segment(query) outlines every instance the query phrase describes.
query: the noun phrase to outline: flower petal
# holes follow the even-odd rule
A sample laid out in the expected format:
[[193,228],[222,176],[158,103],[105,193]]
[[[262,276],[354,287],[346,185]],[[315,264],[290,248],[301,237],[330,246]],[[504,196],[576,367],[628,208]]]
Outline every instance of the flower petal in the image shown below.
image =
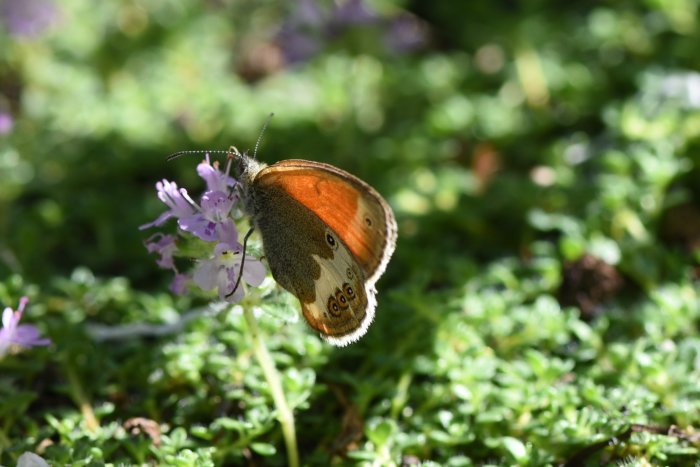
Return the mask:
[[246,258],[243,271],[243,280],[250,285],[256,287],[262,284],[267,274],[267,269],[257,258],[246,255]]
[[176,248],[175,237],[171,235],[166,235],[159,233],[157,233],[148,238],[144,245],[150,253],[155,252],[160,255],[160,258],[156,260],[156,264],[163,269],[171,269],[175,270],[175,266],[173,258]]
[[180,218],[177,223],[181,229],[194,235],[205,241],[213,241],[217,240],[217,235],[216,231],[217,223],[207,219],[200,213],[195,213],[195,214]]
[[[226,269],[225,274],[221,274],[219,278],[220,279],[219,288],[219,295],[220,299],[230,302],[236,302],[242,299],[244,295],[244,291],[241,283],[237,281],[239,267],[230,267]],[[238,282],[238,286],[234,289],[234,288]]]
[[221,191],[208,191],[203,194],[201,201],[201,207],[203,215],[208,218],[219,221],[226,219],[229,215],[234,203],[234,197],[227,194]]
[[239,234],[233,219],[229,219],[225,222],[221,222],[217,227],[218,231],[218,241],[227,246],[215,248],[215,254],[219,254],[223,251],[227,250],[238,251],[242,251],[242,244],[238,241]]
[[185,274],[177,273],[171,282],[170,289],[174,294],[179,295],[184,295],[186,289],[185,288],[186,282],[189,277]]
[[13,318],[14,312],[10,307],[6,307],[3,312],[2,319],[3,328],[9,329],[14,324],[13,322]]
[[193,281],[203,290],[208,291],[212,289],[216,286],[220,267],[215,260],[204,260],[199,262],[193,274]]
[[13,343],[26,347],[50,345],[51,340],[46,338],[40,338],[40,332],[34,325],[21,325],[17,327],[15,335],[12,340]]
[[163,224],[166,220],[172,217],[174,217],[174,213],[171,211],[167,211],[163,213],[157,218],[157,219],[149,223],[139,226],[139,230],[142,230]]
[[227,171],[224,173],[210,163],[208,153],[207,155],[207,159],[197,166],[197,171],[200,177],[204,179],[207,185],[207,189],[210,191],[220,191],[224,192],[227,191],[227,187],[233,187],[236,183],[235,179],[227,174],[230,164],[227,165]]

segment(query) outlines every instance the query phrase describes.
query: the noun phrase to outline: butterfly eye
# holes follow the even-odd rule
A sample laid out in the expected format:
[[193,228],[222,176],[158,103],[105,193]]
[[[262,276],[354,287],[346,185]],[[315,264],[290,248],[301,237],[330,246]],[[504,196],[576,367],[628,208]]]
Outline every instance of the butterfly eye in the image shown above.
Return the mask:
[[336,299],[333,295],[331,295],[328,300],[327,307],[328,312],[333,316],[336,317],[340,316],[341,307],[339,305]]
[[337,242],[333,235],[331,233],[327,233],[326,236],[326,240],[329,246],[334,249],[337,249]]
[[335,298],[340,308],[343,310],[347,309],[349,307],[348,300],[341,290],[340,289],[336,289],[335,296]]
[[364,221],[367,227],[371,227],[373,223],[370,217],[365,217]]
[[350,285],[350,284],[345,283],[343,286],[343,290],[350,300],[354,299],[356,295],[353,289]]

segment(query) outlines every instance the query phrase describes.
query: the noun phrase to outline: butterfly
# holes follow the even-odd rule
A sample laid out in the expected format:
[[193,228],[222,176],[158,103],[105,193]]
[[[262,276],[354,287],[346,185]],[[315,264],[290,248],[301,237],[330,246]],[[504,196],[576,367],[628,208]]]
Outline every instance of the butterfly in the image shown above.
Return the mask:
[[284,160],[268,166],[232,148],[238,161],[244,208],[262,237],[263,249],[273,277],[279,285],[296,296],[300,303],[303,316],[310,327],[332,345],[343,346],[355,341],[365,334],[374,317],[377,304],[375,283],[384,272],[395,249],[398,229],[392,209],[379,193],[362,180],[330,164],[297,159]]

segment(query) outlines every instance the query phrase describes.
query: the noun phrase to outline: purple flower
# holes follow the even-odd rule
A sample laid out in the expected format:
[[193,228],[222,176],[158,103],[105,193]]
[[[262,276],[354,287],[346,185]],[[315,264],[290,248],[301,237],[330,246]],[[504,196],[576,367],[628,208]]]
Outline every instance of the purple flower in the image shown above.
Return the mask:
[[30,348],[28,347],[49,345],[51,341],[45,338],[40,338],[39,332],[34,325],[18,325],[25,307],[28,302],[28,297],[21,297],[19,303],[19,308],[15,311],[8,307],[4,309],[2,317],[2,329],[0,329],[0,357],[6,354],[8,349],[11,345],[15,345]]
[[157,182],[156,187],[158,196],[170,209],[162,214],[153,222],[140,226],[139,229],[141,230],[155,226],[160,226],[169,218],[174,217],[179,219],[197,214],[196,204],[192,200],[185,189],[178,188],[176,183],[164,180]]
[[236,251],[243,248],[242,244],[238,241],[239,235],[235,223],[231,218],[229,221],[220,225],[218,230],[219,238],[220,242],[228,245],[230,249],[236,250]]
[[218,169],[218,163],[216,162],[212,165],[210,161],[209,155],[207,152],[205,161],[201,162],[197,167],[197,171],[200,177],[204,179],[207,185],[207,191],[212,191],[227,192],[230,187],[234,187],[237,182],[234,178],[229,175],[231,164],[231,159],[229,159],[225,173]]
[[[193,274],[193,280],[200,288],[206,291],[218,288],[219,299],[235,302],[240,300],[245,294],[240,284],[234,292],[240,270],[242,258],[241,249],[238,245],[232,245],[222,242],[215,246],[213,258],[199,262]],[[241,279],[252,286],[260,286],[266,275],[266,268],[259,260],[251,256],[246,255]]]
[[156,264],[163,269],[170,269],[176,273],[170,285],[170,290],[177,295],[183,295],[185,292],[186,281],[190,278],[187,274],[180,273],[174,263],[173,256],[177,250],[176,237],[168,234],[157,233],[147,239],[145,244],[149,252],[154,252],[160,255],[160,258],[156,260]]
[[197,262],[194,271],[183,273],[178,270],[173,259],[178,252],[178,243],[175,236],[157,233],[145,241],[148,251],[160,255],[157,264],[163,268],[171,269],[176,273],[169,287],[174,294],[183,294],[190,285],[194,284],[207,291],[217,288],[220,299],[232,302],[240,300],[245,293],[238,278],[252,286],[257,286],[261,284],[266,275],[266,269],[259,260],[251,256],[245,256],[245,263],[241,272],[241,266],[244,251],[239,239],[239,234],[234,220],[235,208],[239,198],[234,188],[238,182],[229,176],[231,161],[227,165],[225,171],[221,171],[217,163],[212,164],[207,154],[206,160],[197,166],[197,172],[206,182],[207,190],[202,196],[199,204],[195,203],[184,189],[178,187],[175,183],[164,180],[156,185],[159,198],[170,208],[154,221],[141,227],[141,229],[160,225],[171,217],[177,218],[179,230],[207,243],[198,242],[202,260]]
[[188,274],[177,273],[171,282],[170,289],[174,294],[179,295],[184,295],[186,288],[186,281],[190,278]]
[[0,18],[12,36],[30,38],[38,36],[52,24],[56,20],[58,13],[56,6],[51,0],[0,0]]
[[0,111],[0,135],[5,135],[11,132],[13,128],[14,124],[13,118],[9,112],[5,111]]
[[199,174],[205,181],[209,189],[202,197],[200,206],[195,203],[184,188],[178,188],[177,184],[164,179],[156,184],[158,196],[170,209],[159,216],[155,221],[140,226],[141,230],[160,225],[173,216],[178,219],[178,224],[181,229],[194,235],[205,241],[218,241],[218,229],[221,224],[226,222],[237,199],[236,194],[228,189],[236,184],[234,179],[227,174],[230,169],[230,162],[227,166],[226,172],[221,172],[218,167],[211,164],[207,154],[207,159],[198,165],[197,170]]
[[233,193],[229,194],[218,191],[213,192],[207,192],[202,196],[201,211],[195,215],[184,217],[179,220],[179,225],[182,230],[189,232],[206,241],[215,241],[219,239],[219,228],[230,219],[230,215],[236,198]]
[[175,267],[173,259],[173,255],[176,250],[175,236],[170,235],[165,235],[160,233],[156,233],[147,239],[145,243],[147,249],[149,253],[155,252],[161,256],[155,263],[160,267],[166,269],[171,269],[175,270]]

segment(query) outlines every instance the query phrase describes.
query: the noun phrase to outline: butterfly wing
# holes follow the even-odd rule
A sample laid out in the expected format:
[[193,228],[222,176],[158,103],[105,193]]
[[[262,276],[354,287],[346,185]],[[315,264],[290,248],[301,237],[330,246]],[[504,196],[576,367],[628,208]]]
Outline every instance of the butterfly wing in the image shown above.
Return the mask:
[[303,314],[311,327],[318,331],[329,341],[337,345],[344,345],[357,339],[365,333],[373,317],[376,306],[375,282],[383,272],[395,247],[396,225],[392,211],[384,200],[371,187],[355,177],[330,165],[300,160],[288,160],[262,169],[255,178],[249,190],[252,197],[254,222],[262,234],[265,253],[273,275],[279,284],[296,295],[301,302]]
[[290,196],[312,211],[341,238],[362,268],[368,280],[376,280],[383,272],[394,250],[397,236],[397,226],[392,210],[383,198],[369,185],[358,178],[329,164],[300,160],[285,160],[263,169],[256,178],[256,185],[263,187],[273,185],[281,188]]
[[355,341],[365,334],[374,317],[376,305],[376,289],[366,289],[363,275],[351,257],[349,251],[344,245],[339,243],[332,260],[320,260],[321,274],[315,282],[316,299],[310,303],[301,303],[302,312],[309,325],[320,332],[325,339],[333,344],[342,346]]

